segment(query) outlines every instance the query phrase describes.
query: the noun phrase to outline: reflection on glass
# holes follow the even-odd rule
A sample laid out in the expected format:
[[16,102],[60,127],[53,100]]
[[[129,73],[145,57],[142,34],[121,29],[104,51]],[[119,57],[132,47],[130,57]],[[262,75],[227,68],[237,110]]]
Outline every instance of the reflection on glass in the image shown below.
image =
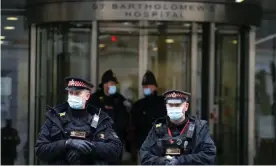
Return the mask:
[[237,40],[237,36],[229,36],[222,34],[218,34],[217,40],[216,71],[216,80],[219,85],[215,85],[218,89],[218,93],[216,97],[218,102],[219,111],[218,128],[216,141],[218,148],[218,164],[238,164],[238,135],[239,133],[237,123],[239,115],[237,101],[238,94],[237,93],[238,82],[237,78],[238,68],[238,47],[237,43],[233,43],[233,41]]
[[155,75],[158,83],[160,92],[163,92],[170,89],[180,89],[186,91],[190,91],[190,59],[191,61],[190,52],[190,44],[191,46],[190,38],[188,33],[190,30],[190,24],[186,23],[162,22],[150,22],[148,28],[148,56],[149,60],[148,67]]
[[91,29],[91,25],[83,23],[81,24],[66,23],[62,24],[55,24],[45,25],[38,27],[37,32],[37,52],[36,71],[37,69],[36,83],[37,87],[36,88],[36,110],[40,110],[36,112],[36,119],[38,124],[35,130],[38,132],[41,125],[45,119],[44,113],[45,114],[46,105],[53,106],[65,102],[67,95],[65,91],[65,83],[64,78],[68,76],[72,76],[81,77],[88,80],[90,79],[90,47]]
[[[25,16],[16,16],[16,29],[9,31],[1,30],[1,165],[5,164],[12,165],[12,164],[19,165],[23,165],[28,164],[28,154],[29,150],[28,143],[28,130],[29,126],[28,117],[29,111],[28,107],[29,105],[28,101],[29,91],[29,67],[28,48],[29,50],[28,41],[28,29],[24,29],[25,21]],[[10,25],[10,22],[6,18],[9,16],[3,15],[1,17],[1,27]]]
[[[197,118],[201,119],[201,109],[202,97],[203,99],[201,90],[202,88],[202,74],[208,74],[208,72],[204,73],[202,73],[202,48],[203,50],[202,45],[202,35],[199,35],[198,38],[198,46],[197,63],[197,82],[196,99],[196,114]],[[202,26],[198,26],[201,28],[202,28]]]
[[64,78],[67,76],[75,76],[84,78],[89,80],[90,74],[90,47],[91,29],[91,25],[87,24],[73,24],[68,23],[64,24],[54,24],[38,27],[38,45],[37,49],[38,59],[37,67],[40,73],[37,81],[40,88],[38,92],[40,97],[46,97],[43,105],[47,104],[52,105],[63,102],[66,96],[64,92]]
[[112,69],[116,76],[119,82],[120,88],[120,93],[129,99],[133,101],[137,99],[138,95],[138,86],[141,86],[138,82],[138,65],[139,43],[139,28],[137,22],[101,22],[99,25],[99,32],[100,30],[99,39],[99,71],[98,80],[101,80],[102,75],[107,69]]
[[[276,106],[276,85],[275,80],[272,79],[276,77],[275,73],[276,67],[276,39],[272,38],[268,40],[263,40],[261,39],[275,33],[276,21],[268,20],[264,20],[262,26],[259,30],[258,36],[261,38],[256,41],[263,41],[261,42],[257,42],[256,49],[256,55],[255,78],[255,94],[256,103],[255,101],[256,132],[256,156],[254,164],[275,165],[276,163]],[[274,67],[274,73],[272,72]]]

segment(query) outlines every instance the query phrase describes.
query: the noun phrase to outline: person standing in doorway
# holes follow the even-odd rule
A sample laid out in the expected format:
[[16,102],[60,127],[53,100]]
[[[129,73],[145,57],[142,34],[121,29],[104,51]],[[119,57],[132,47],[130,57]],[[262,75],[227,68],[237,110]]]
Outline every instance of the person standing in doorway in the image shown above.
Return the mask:
[[[129,122],[129,114],[127,110],[129,106],[130,107],[131,107],[131,103],[122,95],[117,91],[117,87],[118,81],[116,77],[111,69],[109,69],[103,74],[99,88],[91,97],[89,101],[90,104],[102,109],[105,112],[113,119],[114,123],[113,128],[119,137],[124,146],[126,138],[127,133],[127,129]],[[119,161],[113,164],[121,164],[121,159],[120,161]]]
[[158,85],[154,74],[150,71],[149,70],[144,74],[142,82],[144,97],[136,102],[133,106],[131,112],[132,121],[135,129],[136,141],[136,148],[139,149],[146,138],[152,126],[152,123],[158,118],[162,117],[166,115],[166,109],[165,104],[164,97],[157,94],[157,91]]

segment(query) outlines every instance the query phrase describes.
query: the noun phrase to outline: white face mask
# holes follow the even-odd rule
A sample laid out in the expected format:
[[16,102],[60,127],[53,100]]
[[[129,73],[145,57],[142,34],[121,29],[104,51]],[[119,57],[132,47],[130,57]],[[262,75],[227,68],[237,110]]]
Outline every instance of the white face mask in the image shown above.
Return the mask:
[[183,111],[183,107],[167,107],[167,115],[169,116],[171,120],[175,121],[181,119],[184,115]]
[[82,109],[84,104],[83,102],[83,98],[78,96],[72,95],[68,95],[68,99],[67,102],[68,102],[70,107],[74,109]]

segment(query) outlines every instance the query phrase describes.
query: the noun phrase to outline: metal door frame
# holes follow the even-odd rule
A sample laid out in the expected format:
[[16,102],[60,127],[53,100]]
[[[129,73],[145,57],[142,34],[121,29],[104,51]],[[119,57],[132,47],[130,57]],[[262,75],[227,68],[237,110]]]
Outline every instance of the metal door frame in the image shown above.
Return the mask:
[[37,40],[36,42],[37,37],[37,33],[36,24],[35,26],[34,24],[30,26],[30,45],[29,52],[30,50],[29,56],[30,54],[29,61],[29,66],[30,64],[29,71],[29,77],[30,81],[29,90],[29,131],[28,135],[29,147],[29,165],[31,165],[35,164],[35,157],[34,150],[36,134],[36,125],[37,127],[36,120],[36,78],[37,74],[36,69],[36,46]]
[[191,69],[190,74],[191,80],[190,89],[191,97],[189,109],[192,116],[196,116],[196,104],[197,95],[196,97],[197,91],[197,72],[198,68],[197,64],[198,54],[198,24],[194,22],[192,23],[191,36],[191,52],[190,50],[191,56]]
[[[228,31],[223,31],[218,34],[225,35],[232,35],[236,34],[239,41],[237,56],[238,54],[237,78],[238,76],[237,89],[239,100],[237,104],[238,108],[235,108],[240,110],[239,116],[237,122],[237,126],[239,130],[238,137],[240,139],[238,142],[240,148],[239,151],[241,153],[238,157],[238,164],[247,164],[251,165],[254,164],[255,148],[255,87],[255,49],[256,27],[245,28],[247,27],[240,27],[240,32]],[[212,96],[212,94],[209,95]]]
[[[90,55],[90,74],[90,79],[91,81],[94,85],[96,88],[99,83],[98,77],[99,73],[99,65],[98,50],[99,52],[98,45],[99,32],[98,29],[98,21],[92,21],[91,39]],[[95,87],[94,90],[96,89]]]
[[[138,65],[138,87],[139,93],[138,97],[139,99],[143,97],[143,89],[141,84],[143,79],[143,77],[145,73],[148,68],[148,60],[149,62],[148,55],[148,29],[146,28],[140,28],[139,37],[139,46]],[[147,27],[148,23],[148,21],[139,21],[139,27]]]
[[248,90],[248,95],[249,99],[248,106],[248,150],[247,148],[248,156],[248,163],[246,164],[253,165],[254,163],[254,158],[256,153],[255,142],[255,67],[256,47],[255,43],[256,39],[256,28],[253,26],[251,26],[248,33],[249,38],[248,39],[248,47],[249,51],[248,55],[249,61],[248,69],[249,73],[249,78],[248,83],[249,81]]
[[[202,63],[202,69],[201,74],[202,72],[201,93],[202,99],[206,96],[208,96],[208,100],[202,100],[201,111],[201,119],[209,121],[209,114],[213,111],[215,102],[214,100],[215,96],[215,33],[216,29],[214,23],[205,23],[205,26],[203,23],[202,42],[202,51],[201,49],[202,55],[202,60],[201,65]],[[208,70],[208,74],[204,75],[202,74]],[[213,122],[208,124],[212,126],[210,127],[213,127]]]
[[[238,42],[236,48],[237,46],[237,50],[235,54],[235,55],[237,59],[237,65],[235,69],[236,71],[236,86],[235,103],[236,105],[234,110],[237,117],[235,117],[235,129],[237,132],[237,137],[235,138],[237,142],[237,148],[239,148],[240,143],[239,138],[240,135],[239,130],[240,126],[239,125],[241,111],[240,110],[240,105],[241,103],[237,100],[240,99],[240,79],[241,81],[240,74],[241,71],[240,66],[241,66],[240,61],[240,55],[241,45],[240,34],[239,30],[235,30],[231,31],[217,31],[215,35],[216,35],[216,40],[221,43],[217,43],[221,47],[215,47],[216,51],[219,49],[221,53],[216,54],[216,58],[219,58],[219,69],[220,70],[224,62],[223,58],[220,56],[222,56],[221,51],[222,50],[221,46],[222,42],[224,41],[219,39],[223,39],[223,37],[235,37]],[[222,117],[221,113],[223,113],[223,111],[221,107],[223,107],[223,105],[221,102],[225,99],[221,98],[221,90],[222,82],[221,84],[222,79],[221,77],[222,73],[219,70],[218,74],[217,81],[217,93],[214,94],[216,99],[216,103],[218,107],[217,111],[219,124],[218,122],[217,124],[218,134],[217,136],[219,140],[221,138],[220,135],[223,135],[219,132],[222,131],[221,126],[223,125],[222,121]],[[239,149],[237,149],[236,161],[239,163],[240,152]]]

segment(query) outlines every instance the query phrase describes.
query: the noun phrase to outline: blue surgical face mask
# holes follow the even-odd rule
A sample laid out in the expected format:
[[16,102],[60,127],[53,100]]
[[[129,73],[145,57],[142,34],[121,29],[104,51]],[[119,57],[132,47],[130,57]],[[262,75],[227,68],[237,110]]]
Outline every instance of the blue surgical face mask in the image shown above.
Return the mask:
[[82,109],[83,107],[83,101],[82,97],[77,96],[73,95],[68,95],[68,99],[67,102],[68,102],[70,107],[74,109]]
[[175,121],[181,119],[184,115],[183,111],[183,107],[167,107],[167,114],[171,120]]
[[110,86],[109,87],[108,92],[111,96],[112,95],[116,93],[116,86],[114,85]]
[[147,96],[151,94],[151,89],[149,88],[144,88],[143,91],[145,96]]

